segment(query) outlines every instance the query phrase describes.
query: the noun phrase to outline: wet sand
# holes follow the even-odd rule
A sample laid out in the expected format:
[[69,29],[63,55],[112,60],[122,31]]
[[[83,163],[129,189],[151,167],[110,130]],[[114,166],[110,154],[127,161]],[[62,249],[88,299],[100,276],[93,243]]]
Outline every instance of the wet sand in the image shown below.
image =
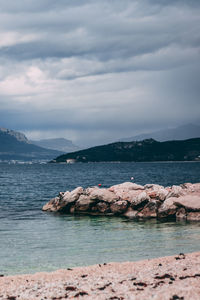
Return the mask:
[[31,275],[21,275],[0,277],[0,299],[7,299],[11,300],[20,299],[50,299],[54,300],[61,299],[122,299],[133,299],[176,300],[181,299],[196,300],[200,300],[200,252],[188,254],[180,254],[173,256],[135,262],[113,263],[104,264],[57,271],[49,273],[42,272]]

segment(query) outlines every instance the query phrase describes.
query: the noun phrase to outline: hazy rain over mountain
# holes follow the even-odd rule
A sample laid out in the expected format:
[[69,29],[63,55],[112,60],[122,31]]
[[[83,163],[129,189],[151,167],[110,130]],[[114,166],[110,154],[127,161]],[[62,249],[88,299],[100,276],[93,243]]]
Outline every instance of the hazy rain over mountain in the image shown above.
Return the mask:
[[18,130],[26,134],[29,139],[38,139],[63,137],[72,140],[75,144],[88,145],[102,144],[131,136],[190,123],[199,124],[200,103],[199,98],[200,87],[199,83],[200,73],[200,2],[188,0],[144,0],[136,1],[122,0],[107,1],[103,0],[69,1],[36,0],[0,1],[0,113],[1,127]]

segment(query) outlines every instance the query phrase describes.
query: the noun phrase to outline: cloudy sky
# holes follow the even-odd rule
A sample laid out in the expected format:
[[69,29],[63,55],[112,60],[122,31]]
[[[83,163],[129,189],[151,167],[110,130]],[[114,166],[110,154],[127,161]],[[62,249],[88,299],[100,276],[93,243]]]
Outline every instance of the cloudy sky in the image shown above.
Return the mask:
[[120,138],[167,127],[173,127],[191,122],[199,124],[200,100],[200,0],[65,0],[0,0],[0,126],[24,132],[30,138],[34,139],[56,137],[68,138],[81,145],[92,145],[115,141]]

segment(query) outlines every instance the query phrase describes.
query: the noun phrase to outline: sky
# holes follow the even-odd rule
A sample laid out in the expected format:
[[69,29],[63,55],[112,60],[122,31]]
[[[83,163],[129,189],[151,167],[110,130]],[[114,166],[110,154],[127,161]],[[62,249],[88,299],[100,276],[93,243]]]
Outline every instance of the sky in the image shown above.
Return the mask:
[[121,138],[165,128],[170,128],[189,123],[200,123],[200,0],[58,0],[0,0],[0,127],[21,131],[31,139],[63,137],[70,139],[76,144],[84,146],[97,145],[115,141]]

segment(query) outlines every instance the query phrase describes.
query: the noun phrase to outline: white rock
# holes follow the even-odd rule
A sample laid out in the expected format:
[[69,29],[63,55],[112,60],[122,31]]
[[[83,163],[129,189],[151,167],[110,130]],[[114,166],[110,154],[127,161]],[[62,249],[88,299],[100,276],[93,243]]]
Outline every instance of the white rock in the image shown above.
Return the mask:
[[89,211],[90,207],[90,206],[93,202],[90,198],[89,196],[85,195],[81,195],[77,201],[76,200],[75,207],[75,211],[83,212],[88,211]]
[[167,198],[176,197],[180,197],[180,196],[185,194],[185,191],[181,188],[183,187],[179,186],[173,185],[167,196]]
[[81,194],[83,194],[84,191],[82,187],[77,187],[77,188],[70,192],[68,191],[64,193],[62,200],[63,201],[67,204],[72,203],[78,200]]
[[164,189],[164,187],[160,185],[156,184],[147,184],[143,187],[146,189],[150,189],[154,191],[157,191],[161,189]]
[[130,191],[131,190],[144,190],[144,187],[141,185],[136,184],[131,182],[124,182],[124,183],[112,186],[107,190],[114,192],[118,190]]
[[112,203],[118,200],[119,200],[119,198],[116,194],[112,192],[107,189],[95,187],[86,190],[88,195],[89,195],[90,199],[94,200],[103,201],[108,203]]
[[185,195],[187,196],[182,196],[176,199],[175,204],[176,206],[180,206],[184,207],[187,211],[200,211],[200,195]]
[[160,188],[157,192],[158,198],[160,201],[164,201],[167,197],[169,193],[166,189],[162,188]]
[[130,202],[131,202],[131,207],[135,207],[143,203],[143,202],[147,202],[146,203],[150,201],[150,197],[149,196],[146,192],[147,191],[142,191],[144,192],[139,193],[136,197],[132,198]]

